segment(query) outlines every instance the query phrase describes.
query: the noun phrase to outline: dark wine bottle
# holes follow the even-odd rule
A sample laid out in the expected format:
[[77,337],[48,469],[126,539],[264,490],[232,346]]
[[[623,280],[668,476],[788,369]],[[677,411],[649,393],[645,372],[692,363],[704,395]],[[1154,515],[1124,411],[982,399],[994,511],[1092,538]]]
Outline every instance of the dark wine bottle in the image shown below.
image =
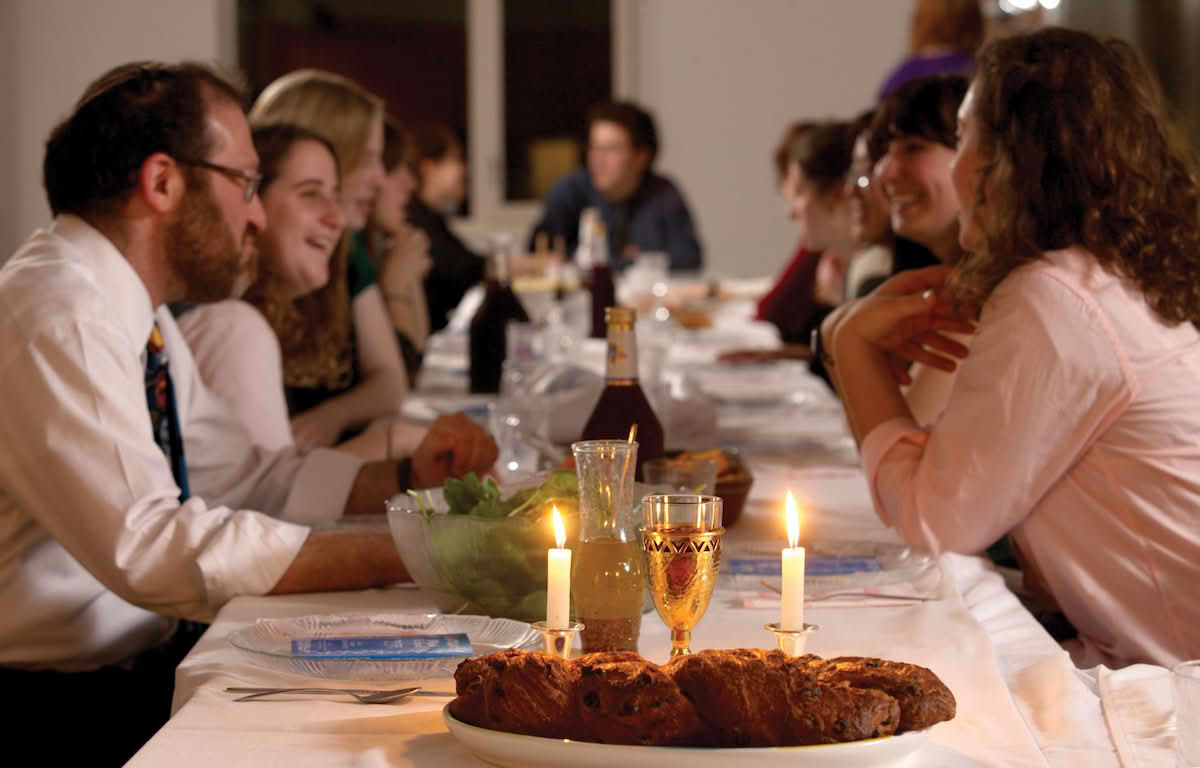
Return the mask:
[[606,263],[600,263],[592,265],[589,287],[591,298],[592,323],[591,338],[604,338],[607,332],[606,323],[606,311],[616,303],[615,286],[611,267]]
[[577,258],[578,267],[584,272],[586,285],[591,299],[591,323],[590,338],[605,338],[607,331],[605,316],[606,309],[616,304],[615,287],[609,256],[606,228],[598,210],[589,206],[580,213],[580,237]]
[[470,391],[474,393],[495,393],[499,391],[503,364],[506,354],[507,326],[509,322],[528,322],[529,318],[525,309],[511,288],[509,281],[509,244],[506,240],[498,242],[489,259],[485,282],[485,297],[472,318],[469,328],[469,369]]
[[638,382],[637,349],[634,329],[636,317],[633,309],[611,305],[606,311],[607,341],[606,385],[584,428],[582,440],[613,439],[627,439],[632,424],[638,424],[637,478],[642,478],[642,466],[646,460],[660,458],[664,455],[664,434],[662,426]]

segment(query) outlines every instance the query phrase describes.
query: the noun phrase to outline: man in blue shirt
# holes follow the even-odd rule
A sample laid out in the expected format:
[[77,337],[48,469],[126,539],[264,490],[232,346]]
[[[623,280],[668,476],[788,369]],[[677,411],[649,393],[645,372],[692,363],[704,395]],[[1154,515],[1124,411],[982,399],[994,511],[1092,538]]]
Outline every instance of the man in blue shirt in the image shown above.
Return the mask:
[[658,151],[658,138],[653,119],[645,110],[630,102],[605,102],[593,108],[588,117],[587,168],[574,171],[555,182],[548,195],[543,216],[533,232],[564,238],[568,253],[574,253],[578,240],[580,215],[585,208],[594,207],[606,225],[610,264],[618,268],[626,266],[641,252],[667,252],[671,270],[699,270],[702,265],[702,251],[688,206],[674,183],[651,170]]

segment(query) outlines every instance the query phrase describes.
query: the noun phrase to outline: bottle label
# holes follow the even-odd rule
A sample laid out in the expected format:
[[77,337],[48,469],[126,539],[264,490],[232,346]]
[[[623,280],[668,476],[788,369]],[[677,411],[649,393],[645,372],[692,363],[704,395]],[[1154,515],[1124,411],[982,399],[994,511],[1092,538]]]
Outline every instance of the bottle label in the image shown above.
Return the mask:
[[608,334],[607,351],[606,378],[608,382],[635,382],[638,376],[636,342],[632,328],[617,330],[610,328]]

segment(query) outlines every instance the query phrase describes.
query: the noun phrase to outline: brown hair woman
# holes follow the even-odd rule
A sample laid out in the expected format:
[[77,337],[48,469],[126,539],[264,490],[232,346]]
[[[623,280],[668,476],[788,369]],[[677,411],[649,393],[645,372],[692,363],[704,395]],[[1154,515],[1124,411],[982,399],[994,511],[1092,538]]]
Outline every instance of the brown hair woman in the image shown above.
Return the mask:
[[[977,552],[1008,532],[1023,562],[1026,584],[1058,607],[1079,633],[1067,643],[1078,666],[1117,666],[1143,661],[1166,665],[1200,655],[1200,606],[1190,588],[1200,577],[1200,256],[1200,185],[1183,149],[1174,142],[1156,83],[1129,45],[1060,28],[994,41],[980,55],[979,70],[961,106],[952,177],[961,202],[960,243],[969,253],[947,285],[949,266],[903,273],[827,320],[822,330],[880,516],[912,545],[931,551]],[[951,314],[954,302],[978,327],[941,419],[928,429],[916,426],[889,368],[889,355],[899,354],[949,368],[963,351],[943,340],[938,331],[970,328]]]

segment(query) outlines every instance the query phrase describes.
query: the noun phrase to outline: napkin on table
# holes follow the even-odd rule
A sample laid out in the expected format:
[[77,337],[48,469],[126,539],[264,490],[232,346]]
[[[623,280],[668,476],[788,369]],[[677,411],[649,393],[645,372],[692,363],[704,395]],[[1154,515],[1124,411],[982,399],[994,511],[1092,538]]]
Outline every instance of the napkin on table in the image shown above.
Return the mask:
[[1121,763],[1126,768],[1175,768],[1175,710],[1169,669],[1154,665],[1138,664],[1113,671],[1103,666],[1096,669],[1104,715]]

